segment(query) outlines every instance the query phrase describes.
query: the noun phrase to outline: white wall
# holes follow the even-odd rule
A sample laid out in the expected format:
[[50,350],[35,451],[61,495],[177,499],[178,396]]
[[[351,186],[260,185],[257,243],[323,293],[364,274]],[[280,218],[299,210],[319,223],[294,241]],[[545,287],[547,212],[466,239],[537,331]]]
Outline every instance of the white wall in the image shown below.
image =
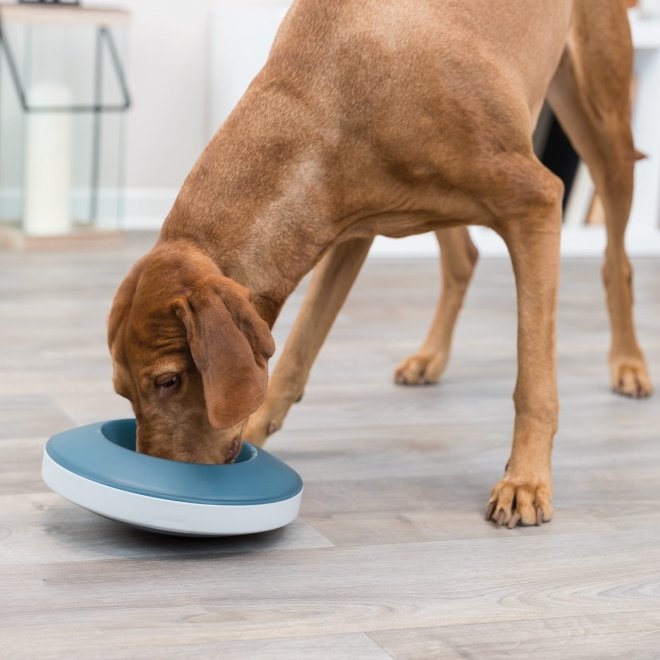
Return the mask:
[[[218,0],[125,0],[121,5],[131,12],[128,62],[128,78],[133,104],[128,116],[126,157],[127,161],[126,179],[127,187],[135,189],[166,189],[178,187],[206,143],[206,72],[208,33],[207,26],[211,8]],[[111,0],[104,0],[101,4],[112,6],[117,4]]]
[[[206,18],[214,2],[210,0],[170,0],[166,3],[158,0],[126,0],[120,5],[131,12],[128,53],[128,82],[133,104],[127,116],[126,147],[126,226],[154,225],[165,216],[183,179],[205,144],[205,86],[207,39]],[[102,0],[99,5],[117,6],[112,0]]]
[[[246,85],[265,59],[278,22],[291,2],[284,0],[125,0],[122,6],[131,12],[128,77],[134,103],[127,119],[126,180],[127,226],[155,226],[163,218],[184,178],[219,124],[225,108],[234,105],[242,90],[236,76],[220,85],[210,84],[210,62],[219,62],[220,57],[243,76]],[[234,47],[242,47],[246,55],[243,62],[229,61],[226,42],[212,45],[214,19],[217,27],[219,8],[226,13],[233,29],[224,36],[234,38]],[[254,18],[260,13],[254,9],[264,5],[272,27],[258,23],[240,23],[240,14]],[[116,6],[115,0],[104,0],[97,4]],[[246,77],[245,68],[252,72]],[[224,74],[231,70],[225,66]]]

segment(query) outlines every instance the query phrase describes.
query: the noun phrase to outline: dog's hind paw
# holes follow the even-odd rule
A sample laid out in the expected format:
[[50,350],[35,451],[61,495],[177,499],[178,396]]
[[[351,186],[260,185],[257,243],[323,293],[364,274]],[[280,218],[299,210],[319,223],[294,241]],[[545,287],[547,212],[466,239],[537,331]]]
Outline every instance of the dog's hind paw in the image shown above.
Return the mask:
[[406,358],[396,367],[394,379],[396,384],[403,385],[427,385],[437,383],[446,366],[448,357],[446,353],[424,353],[420,352]]
[[498,526],[506,526],[511,529],[519,525],[538,525],[551,520],[553,512],[552,503],[552,489],[549,481],[534,485],[505,477],[492,489],[485,517],[486,521],[492,521]]
[[644,398],[649,397],[653,390],[651,382],[645,362],[643,358],[612,358],[610,362],[612,389],[615,393],[632,398]]

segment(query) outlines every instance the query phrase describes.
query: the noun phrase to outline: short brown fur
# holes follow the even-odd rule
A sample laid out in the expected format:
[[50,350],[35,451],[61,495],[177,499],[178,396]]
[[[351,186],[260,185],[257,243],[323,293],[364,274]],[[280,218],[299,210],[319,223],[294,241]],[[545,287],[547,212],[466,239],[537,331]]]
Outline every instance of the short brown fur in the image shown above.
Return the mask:
[[[443,251],[443,289],[434,323],[421,350],[398,367],[395,378],[401,383],[434,382],[447,364],[454,325],[478,255],[464,226],[478,223],[498,231],[509,248],[517,281],[519,370],[514,396],[516,415],[512,453],[502,480],[492,490],[486,517],[502,525],[537,524],[552,517],[551,448],[557,425],[555,326],[562,185],[534,156],[531,135],[546,94],[574,144],[591,169],[606,211],[608,242],[604,271],[613,336],[610,360],[614,388],[624,394],[647,395],[651,386],[632,322],[631,270],[622,242],[632,194],[633,149],[628,98],[632,49],[623,0],[492,1],[388,0],[297,0],[281,27],[269,60],[188,176],[152,252],[139,261],[119,289],[110,315],[109,334],[117,391],[131,399],[138,419],[139,450],[181,460],[222,463],[233,458],[243,434],[259,445],[281,425],[291,404],[300,398],[313,362],[377,234],[397,237],[434,230]],[[274,350],[268,327],[302,277],[316,266],[312,283],[266,394],[266,362]]]

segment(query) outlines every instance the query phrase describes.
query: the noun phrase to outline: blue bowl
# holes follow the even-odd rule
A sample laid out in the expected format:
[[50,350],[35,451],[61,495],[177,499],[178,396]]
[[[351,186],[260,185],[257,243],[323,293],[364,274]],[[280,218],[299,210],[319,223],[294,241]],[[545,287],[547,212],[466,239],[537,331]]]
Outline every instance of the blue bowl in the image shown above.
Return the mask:
[[245,442],[234,464],[214,465],[178,462],[135,452],[136,424],[134,418],[93,424],[73,429],[53,436],[45,446],[41,475],[50,488],[74,503],[98,514],[136,526],[165,533],[201,536],[218,536],[261,532],[282,527],[298,516],[303,487],[301,477],[286,464],[262,449]]

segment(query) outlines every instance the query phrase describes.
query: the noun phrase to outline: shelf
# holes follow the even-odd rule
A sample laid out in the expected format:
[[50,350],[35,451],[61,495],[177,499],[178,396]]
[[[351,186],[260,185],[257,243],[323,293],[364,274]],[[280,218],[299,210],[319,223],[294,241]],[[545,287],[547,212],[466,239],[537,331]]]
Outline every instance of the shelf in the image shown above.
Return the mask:
[[10,21],[33,24],[59,24],[93,26],[106,26],[127,25],[130,15],[128,11],[117,9],[71,6],[45,6],[10,4],[0,4],[0,21]]

